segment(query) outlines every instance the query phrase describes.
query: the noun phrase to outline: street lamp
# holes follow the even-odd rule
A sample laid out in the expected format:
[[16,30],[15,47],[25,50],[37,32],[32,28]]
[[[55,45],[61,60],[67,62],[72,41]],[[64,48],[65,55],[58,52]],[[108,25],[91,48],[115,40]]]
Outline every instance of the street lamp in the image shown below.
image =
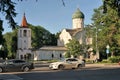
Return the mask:
[[99,55],[98,44],[98,31],[97,27],[95,27],[96,31],[96,53],[97,59],[99,59]]

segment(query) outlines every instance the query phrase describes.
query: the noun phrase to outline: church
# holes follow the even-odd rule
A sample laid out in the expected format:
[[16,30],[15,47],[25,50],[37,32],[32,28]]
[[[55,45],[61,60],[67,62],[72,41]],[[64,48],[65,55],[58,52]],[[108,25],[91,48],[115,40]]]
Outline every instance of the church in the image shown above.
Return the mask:
[[65,46],[68,42],[69,44],[69,40],[72,40],[74,38],[79,41],[80,44],[92,44],[92,39],[88,40],[86,38],[84,27],[84,20],[85,16],[84,15],[80,10],[78,7],[77,10],[73,13],[72,18],[72,28],[70,29],[63,29],[60,34],[59,37],[59,39],[57,41],[57,46],[44,46],[36,50],[33,50],[31,44],[31,30],[27,24],[27,19],[26,21],[25,13],[22,20],[21,26],[18,30],[18,46],[17,55],[16,57],[20,59],[26,59],[26,58],[34,60],[47,60],[56,59],[60,59],[65,57],[65,52],[66,54],[67,48]]

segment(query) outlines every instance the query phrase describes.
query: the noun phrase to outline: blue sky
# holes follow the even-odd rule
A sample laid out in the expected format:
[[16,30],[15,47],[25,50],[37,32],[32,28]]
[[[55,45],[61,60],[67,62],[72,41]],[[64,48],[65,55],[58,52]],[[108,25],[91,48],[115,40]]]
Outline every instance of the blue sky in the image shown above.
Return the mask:
[[[21,26],[21,22],[24,12],[25,12],[27,20],[27,22],[36,26],[37,25],[39,25],[43,27],[52,33],[56,33],[60,31],[65,28],[72,28],[72,15],[76,10],[78,8],[84,13],[85,17],[84,24],[91,24],[92,21],[91,20],[92,16],[94,12],[93,9],[97,8],[102,5],[102,0],[64,0],[65,4],[65,8],[62,4],[62,0],[38,0],[38,2],[35,1],[37,0],[25,0],[21,2],[19,2],[15,1],[17,2],[16,7],[16,11],[18,14],[15,19],[15,20],[19,26],[20,24]],[[11,28],[8,28],[7,22],[5,20],[4,22],[4,33],[12,31],[11,30]],[[3,19],[2,17],[1,19]]]

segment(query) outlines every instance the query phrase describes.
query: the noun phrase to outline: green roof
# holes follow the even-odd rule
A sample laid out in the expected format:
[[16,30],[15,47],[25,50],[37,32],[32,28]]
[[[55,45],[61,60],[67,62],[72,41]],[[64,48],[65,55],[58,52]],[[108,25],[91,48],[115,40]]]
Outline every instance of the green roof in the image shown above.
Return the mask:
[[84,15],[79,9],[78,7],[77,9],[73,15],[72,14],[72,19],[79,18],[84,18]]

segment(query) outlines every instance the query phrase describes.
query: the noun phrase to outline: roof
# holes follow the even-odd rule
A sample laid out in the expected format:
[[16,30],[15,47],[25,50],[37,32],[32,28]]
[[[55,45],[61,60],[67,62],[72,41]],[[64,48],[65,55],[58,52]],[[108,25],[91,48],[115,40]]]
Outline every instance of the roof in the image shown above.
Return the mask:
[[63,50],[66,51],[68,49],[66,47],[60,46],[43,46],[45,47],[41,47],[40,50],[61,50],[59,51]]
[[24,28],[28,28],[27,21],[25,16],[25,12],[22,19],[21,27]]
[[66,29],[67,32],[69,32],[71,36],[74,36],[77,32],[82,31],[81,28],[76,28],[78,29]]
[[72,19],[80,18],[84,18],[84,15],[79,9],[78,7],[77,9],[74,14],[73,13]]

